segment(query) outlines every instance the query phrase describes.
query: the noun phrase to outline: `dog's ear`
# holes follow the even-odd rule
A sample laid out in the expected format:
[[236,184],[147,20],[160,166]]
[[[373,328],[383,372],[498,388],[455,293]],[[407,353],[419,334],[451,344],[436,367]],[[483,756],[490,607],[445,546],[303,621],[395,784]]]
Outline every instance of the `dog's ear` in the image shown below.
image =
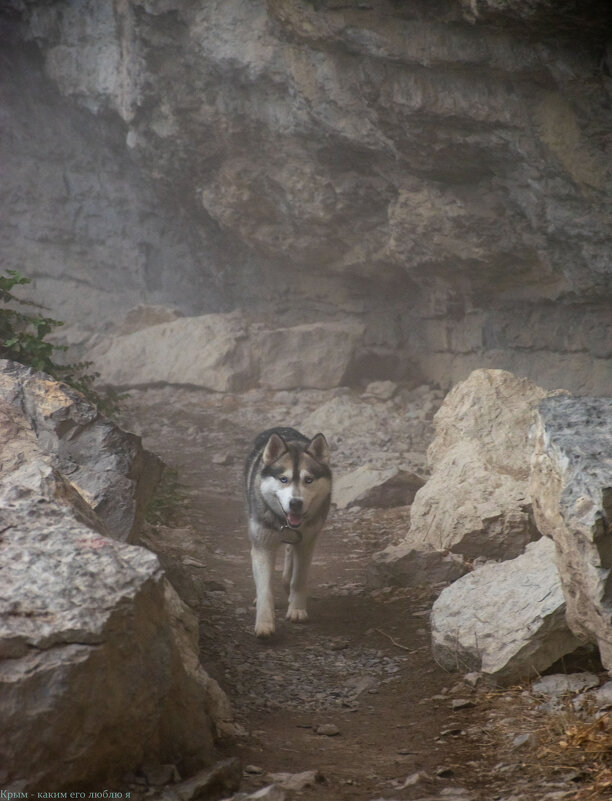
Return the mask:
[[286,444],[280,436],[275,433],[270,436],[267,442],[262,455],[262,462],[267,466],[276,461],[287,449]]
[[314,458],[318,462],[325,465],[329,464],[330,455],[329,448],[326,438],[322,433],[318,433],[310,442],[305,451]]

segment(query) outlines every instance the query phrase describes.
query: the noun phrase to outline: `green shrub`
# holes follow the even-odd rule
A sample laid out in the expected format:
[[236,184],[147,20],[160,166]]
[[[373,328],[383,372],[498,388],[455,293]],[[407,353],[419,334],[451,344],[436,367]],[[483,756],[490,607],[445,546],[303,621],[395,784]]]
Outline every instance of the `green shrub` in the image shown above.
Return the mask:
[[45,340],[47,336],[64,323],[37,313],[28,314],[21,311],[14,306],[27,306],[40,310],[44,309],[37,304],[17,298],[12,291],[15,287],[31,283],[31,279],[25,277],[15,270],[7,270],[5,275],[0,275],[0,302],[11,305],[5,308],[0,308],[0,358],[12,360],[46,373],[57,380],[65,382],[79,391],[104,414],[111,416],[117,414],[119,407],[119,396],[110,390],[101,395],[95,388],[95,383],[100,374],[87,372],[92,362],[83,362],[71,364],[62,364],[55,361],[55,356],[67,350],[66,346],[57,345]]
[[181,513],[188,499],[188,490],[180,481],[178,471],[174,468],[165,466],[161,478],[154,495],[145,512],[145,520],[155,526],[175,526],[179,524],[181,519]]

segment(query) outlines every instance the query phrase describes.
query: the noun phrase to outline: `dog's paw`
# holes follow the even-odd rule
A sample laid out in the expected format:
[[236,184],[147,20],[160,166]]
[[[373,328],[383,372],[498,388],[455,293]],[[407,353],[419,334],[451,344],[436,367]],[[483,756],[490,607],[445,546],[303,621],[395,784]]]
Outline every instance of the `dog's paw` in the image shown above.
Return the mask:
[[307,609],[293,608],[290,607],[287,612],[286,619],[292,622],[298,623],[302,623],[308,621],[308,614],[306,610]]
[[275,630],[274,623],[256,623],[254,631],[257,638],[265,639],[270,637],[274,634]]

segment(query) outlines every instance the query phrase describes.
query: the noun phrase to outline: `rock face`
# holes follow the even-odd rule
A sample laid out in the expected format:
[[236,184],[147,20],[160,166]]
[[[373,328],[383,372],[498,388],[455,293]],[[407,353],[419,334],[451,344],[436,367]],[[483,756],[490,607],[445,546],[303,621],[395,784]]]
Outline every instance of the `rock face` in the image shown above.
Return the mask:
[[[113,336],[100,342],[89,354],[104,383],[121,387],[137,387],[163,383],[193,386],[219,392],[242,391],[257,385],[272,389],[312,388],[324,389],[340,386],[357,356],[364,327],[357,322],[316,323],[272,330],[260,324],[249,325],[247,318],[239,311],[226,314],[215,314],[183,318],[130,330],[130,312],[126,317],[127,334]],[[141,307],[140,318],[146,318]]]
[[563,4],[457,0],[371,3],[297,0],[226,0],[195,4],[186,0],[132,0],[110,4],[86,0],[9,0],[2,4],[3,117],[0,240],[7,263],[36,278],[35,296],[61,318],[97,331],[138,303],[166,303],[191,316],[246,307],[281,328],[356,314],[365,327],[361,365],[367,379],[397,379],[410,370],[447,388],[480,366],[504,367],[548,386],[595,394],[609,394],[612,350],[607,299],[610,289],[610,66],[605,56],[610,4]]
[[607,669],[612,669],[612,592],[610,588],[610,576],[612,572],[612,541],[610,535],[612,514],[612,398],[586,398],[554,397],[543,400],[538,407],[531,485],[536,521],[541,531],[555,541],[557,562],[567,603],[567,616],[570,627],[580,638],[598,643],[603,664]]
[[[166,580],[156,557],[147,550],[111,539],[107,530],[117,522],[111,517],[107,523],[90,507],[71,476],[61,473],[67,454],[58,459],[47,452],[53,421],[65,435],[72,430],[78,442],[77,410],[86,417],[86,403],[73,397],[67,406],[68,391],[43,377],[30,374],[20,376],[22,390],[7,401],[6,382],[0,400],[0,717],[0,778],[4,789],[18,791],[55,791],[106,786],[144,762],[180,764],[185,775],[210,761],[215,730],[231,717],[225,696],[199,665],[197,622]],[[131,532],[132,520],[125,517],[123,539]],[[89,409],[91,429],[96,427],[95,414]],[[10,379],[21,371],[8,365]],[[48,422],[37,432],[36,421]],[[101,466],[109,455],[101,452]]]
[[436,435],[427,452],[432,474],[424,487],[417,492],[411,510],[411,524],[404,543],[375,555],[374,566],[378,565],[387,573],[393,560],[408,567],[410,553],[424,545],[440,551],[451,551],[471,560],[479,557],[507,559],[520,555],[527,543],[541,536],[533,522],[528,488],[531,449],[528,439],[529,428],[534,418],[537,404],[547,393],[530,381],[499,370],[477,370],[448,394],[434,418]]
[[558,572],[554,563],[554,545],[549,539],[543,538],[528,546],[524,554],[503,563],[486,565],[461,578],[442,592],[434,604],[431,617],[433,654],[437,662],[447,670],[481,671],[506,684],[532,677],[547,668],[562,656],[576,649],[581,642],[570,632],[565,619],[565,600]]
[[144,511],[161,474],[162,462],[142,447],[140,438],[124,431],[103,416],[76,391],[22,365],[0,359],[0,399],[21,410],[27,422],[36,433],[40,448],[52,457],[54,465],[104,525],[107,532],[116,539],[133,541],[143,517]]
[[246,343],[247,331],[240,313],[228,314],[216,314],[180,319],[147,327],[122,336],[115,336],[97,346],[90,355],[103,381],[114,386],[131,387],[163,383],[191,385],[221,392],[245,389],[253,379],[252,355]]
[[261,332],[255,343],[256,352],[259,356],[261,385],[273,389],[314,388],[330,388],[342,385],[363,335],[363,326],[358,323],[342,322],[310,324]]

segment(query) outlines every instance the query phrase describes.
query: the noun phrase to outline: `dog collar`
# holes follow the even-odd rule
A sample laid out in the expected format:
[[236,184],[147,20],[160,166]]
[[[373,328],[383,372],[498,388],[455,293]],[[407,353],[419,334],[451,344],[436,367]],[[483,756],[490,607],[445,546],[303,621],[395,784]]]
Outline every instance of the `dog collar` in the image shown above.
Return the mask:
[[[294,529],[285,522],[281,527],[280,530],[281,537],[280,538],[283,543],[292,545],[296,545],[302,542],[303,535],[298,529]],[[286,529],[296,535],[296,539],[286,539],[283,533]]]

